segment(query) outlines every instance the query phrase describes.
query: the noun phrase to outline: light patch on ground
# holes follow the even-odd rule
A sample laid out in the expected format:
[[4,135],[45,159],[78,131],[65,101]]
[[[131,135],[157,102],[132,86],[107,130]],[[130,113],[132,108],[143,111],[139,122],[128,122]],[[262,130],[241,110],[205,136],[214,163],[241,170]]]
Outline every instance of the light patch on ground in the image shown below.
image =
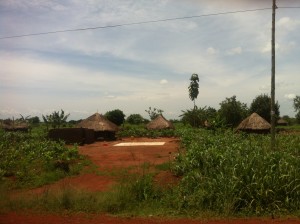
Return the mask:
[[116,146],[158,146],[163,145],[166,143],[164,142],[129,142],[125,143],[120,143],[113,145]]

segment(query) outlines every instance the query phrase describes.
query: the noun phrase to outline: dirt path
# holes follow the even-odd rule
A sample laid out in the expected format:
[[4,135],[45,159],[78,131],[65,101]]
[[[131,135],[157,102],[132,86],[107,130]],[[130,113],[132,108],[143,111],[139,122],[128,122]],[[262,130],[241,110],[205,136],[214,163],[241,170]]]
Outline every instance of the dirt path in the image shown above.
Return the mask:
[[[67,186],[76,189],[91,191],[92,192],[109,190],[118,181],[114,175],[110,175],[113,171],[124,169],[130,169],[130,172],[139,172],[143,170],[142,165],[147,164],[151,166],[171,161],[178,152],[179,143],[178,139],[172,138],[160,138],[156,139],[138,138],[136,139],[126,138],[122,140],[110,142],[99,142],[89,145],[81,146],[79,149],[80,153],[88,156],[95,166],[93,172],[87,172],[78,176],[66,178],[50,185],[35,189],[30,191],[30,194],[42,193],[46,190],[53,190],[60,189]],[[142,218],[125,218],[113,217],[106,215],[93,215],[77,214],[65,216],[55,214],[17,213],[12,212],[5,214],[0,214],[0,224],[15,224],[19,223],[26,224],[63,224],[67,223],[78,224],[96,224],[104,223],[102,224],[120,223],[124,224],[129,223],[135,224],[139,223],[148,224],[152,224],[156,223],[167,224],[171,223],[177,224],[181,223],[192,224],[198,223],[205,224],[271,224],[300,224],[300,220],[290,219],[280,220],[282,219],[244,219],[222,220],[209,220],[211,221],[184,219],[174,219]],[[172,183],[177,181],[175,177],[168,171],[161,171],[156,176],[155,180],[160,184]],[[151,142],[166,142],[161,146],[113,146],[118,143],[131,142]]]
[[15,213],[11,213],[2,215],[0,213],[0,224],[142,224],[206,224],[299,224],[300,220],[292,219],[243,219],[203,220],[179,219],[172,219],[150,218],[125,218],[115,217],[104,215],[85,215],[81,214],[75,215],[65,215],[65,216],[53,214],[34,214],[36,213],[29,214]]

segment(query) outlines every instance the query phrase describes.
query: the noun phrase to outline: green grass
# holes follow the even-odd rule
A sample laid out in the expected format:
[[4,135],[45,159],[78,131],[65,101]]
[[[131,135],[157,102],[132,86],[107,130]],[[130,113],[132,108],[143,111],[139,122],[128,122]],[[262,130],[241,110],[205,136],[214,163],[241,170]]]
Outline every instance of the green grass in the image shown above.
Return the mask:
[[[300,135],[276,135],[276,151],[270,151],[270,135],[259,135],[237,134],[230,131],[212,131],[197,129],[182,128],[176,131],[181,137],[182,150],[175,162],[156,165],[145,163],[135,168],[115,170],[111,173],[107,171],[99,171],[97,167],[90,168],[100,175],[115,175],[120,182],[114,189],[108,192],[93,193],[75,190],[66,186],[58,192],[51,192],[47,191],[37,196],[11,198],[7,196],[9,192],[7,183],[0,185],[0,206],[2,210],[31,210],[57,212],[61,211],[95,213],[108,213],[129,216],[189,216],[196,217],[200,215],[205,217],[218,216],[267,216],[274,215],[299,217],[300,213]],[[154,184],[153,175],[161,170],[170,170],[181,176],[181,181],[178,185],[171,188],[163,188]]]

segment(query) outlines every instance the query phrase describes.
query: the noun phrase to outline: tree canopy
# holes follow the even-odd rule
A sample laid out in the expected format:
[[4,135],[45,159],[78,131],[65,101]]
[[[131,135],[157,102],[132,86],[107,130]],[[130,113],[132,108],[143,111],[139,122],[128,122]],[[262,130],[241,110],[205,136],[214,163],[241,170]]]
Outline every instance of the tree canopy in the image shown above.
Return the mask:
[[140,124],[144,123],[144,119],[145,120],[140,114],[132,114],[128,116],[126,120],[129,124]]
[[300,96],[297,95],[294,99],[293,102],[293,106],[295,110],[296,113],[297,111],[296,117],[295,115],[297,123],[300,123]]
[[224,121],[225,125],[227,125],[233,127],[237,126],[248,114],[248,109],[246,104],[236,100],[236,96],[232,96],[232,97],[226,99],[220,103],[220,108],[218,112],[219,112],[220,116]]
[[[249,111],[250,113],[254,113],[254,112],[258,114],[262,117],[269,122],[271,121],[271,98],[267,95],[269,94],[262,94],[258,96],[252,101]],[[275,114],[276,118],[278,118],[280,114],[279,110],[279,106],[278,102],[276,102],[275,107]]]
[[125,114],[123,113],[124,112],[118,109],[116,109],[111,111],[106,112],[104,116],[110,121],[119,126],[124,123],[125,119]]
[[196,105],[195,104],[195,100],[197,97],[199,93],[199,79],[198,75],[194,73],[191,77],[190,80],[191,81],[189,87],[188,86],[189,91],[189,95],[190,99],[194,102],[194,109]]

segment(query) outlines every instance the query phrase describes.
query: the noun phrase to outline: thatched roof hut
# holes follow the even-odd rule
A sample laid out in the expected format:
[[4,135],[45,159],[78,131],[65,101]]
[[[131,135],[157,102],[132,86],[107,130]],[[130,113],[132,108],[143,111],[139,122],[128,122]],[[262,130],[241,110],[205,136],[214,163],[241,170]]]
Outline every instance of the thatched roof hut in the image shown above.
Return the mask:
[[23,122],[7,119],[9,120],[5,120],[1,122],[1,127],[6,131],[18,131],[27,132],[29,128],[29,124],[27,122]]
[[283,126],[287,126],[288,124],[288,122],[282,118],[277,121],[277,125]]
[[96,113],[84,120],[80,122],[77,126],[79,128],[85,128],[94,130],[96,139],[109,140],[114,140],[116,139],[115,135],[118,130],[119,129],[117,125],[110,121],[102,115],[97,112],[98,113]]
[[80,128],[85,128],[92,129],[95,131],[107,131],[114,132],[118,131],[118,126],[112,122],[110,121],[102,115],[98,113],[96,113],[94,114],[82,121],[76,126]]
[[252,114],[241,122],[237,128],[237,130],[242,131],[256,133],[266,133],[270,131],[271,127],[271,125],[264,119],[256,113],[252,113]]
[[146,126],[147,129],[154,130],[169,129],[173,129],[175,128],[173,124],[169,121],[165,119],[162,115],[158,115],[155,119],[149,122]]

